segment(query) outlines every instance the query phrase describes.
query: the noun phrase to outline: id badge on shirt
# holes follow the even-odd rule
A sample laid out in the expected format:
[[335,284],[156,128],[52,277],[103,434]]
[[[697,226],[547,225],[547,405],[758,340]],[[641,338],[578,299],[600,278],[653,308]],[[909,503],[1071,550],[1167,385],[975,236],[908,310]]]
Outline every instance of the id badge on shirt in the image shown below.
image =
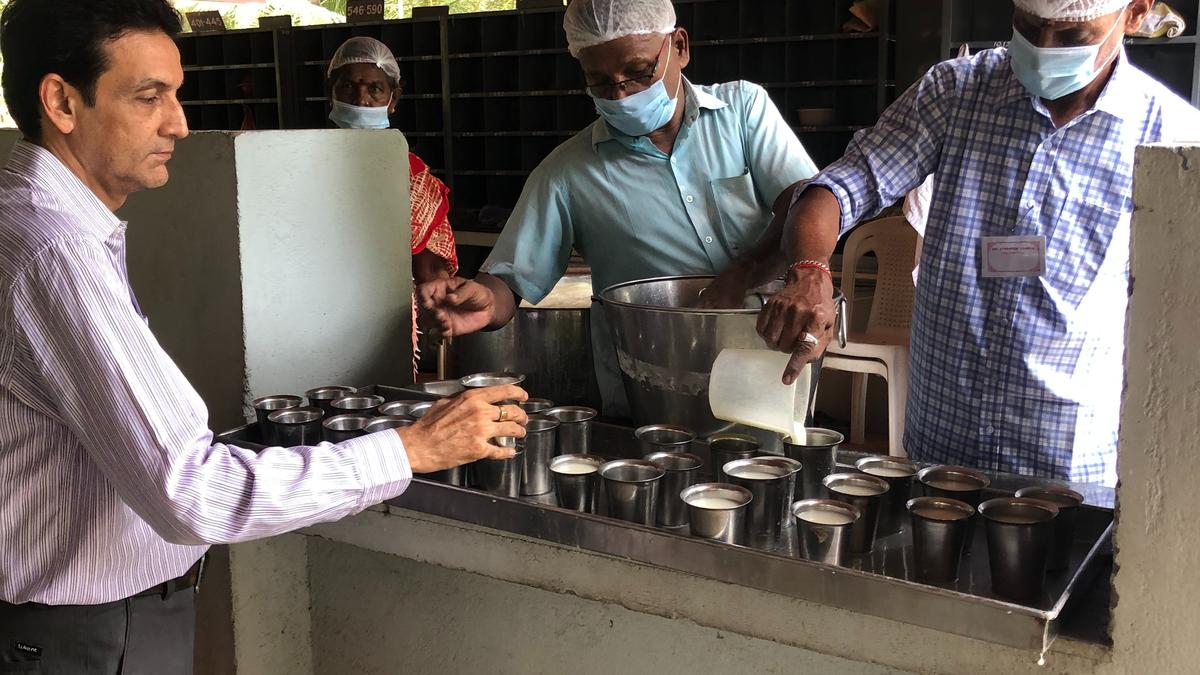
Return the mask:
[[982,260],[982,277],[987,278],[1038,277],[1046,274],[1046,237],[1040,236],[985,236],[981,238]]

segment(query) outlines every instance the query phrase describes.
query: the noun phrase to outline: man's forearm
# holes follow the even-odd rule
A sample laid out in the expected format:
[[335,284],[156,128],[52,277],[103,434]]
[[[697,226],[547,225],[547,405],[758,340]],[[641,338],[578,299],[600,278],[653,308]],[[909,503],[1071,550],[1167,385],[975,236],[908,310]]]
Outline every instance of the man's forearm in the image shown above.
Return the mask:
[[517,297],[504,281],[497,277],[481,272],[474,280],[489,289],[494,297],[492,318],[485,330],[497,330],[508,324],[515,314],[517,307]]
[[840,231],[841,213],[839,202],[832,192],[824,187],[814,186],[802,194],[787,213],[786,224],[783,231],[782,252],[788,263],[806,260],[814,260],[827,263],[833,255]]

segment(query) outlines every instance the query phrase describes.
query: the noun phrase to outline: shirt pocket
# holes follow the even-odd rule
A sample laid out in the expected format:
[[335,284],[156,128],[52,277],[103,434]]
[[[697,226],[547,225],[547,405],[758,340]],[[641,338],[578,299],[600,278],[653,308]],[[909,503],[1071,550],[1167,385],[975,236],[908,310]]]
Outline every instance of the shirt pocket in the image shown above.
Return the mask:
[[735,256],[749,250],[756,242],[768,225],[767,218],[769,214],[767,207],[761,203],[751,173],[748,171],[742,175],[709,181],[714,204],[720,220],[720,233],[728,247]]
[[1050,290],[1072,307],[1077,308],[1099,283],[1111,285],[1124,279],[1127,271],[1131,212],[1090,201],[1084,201],[1079,205],[1077,213],[1059,222],[1048,243],[1046,282]]

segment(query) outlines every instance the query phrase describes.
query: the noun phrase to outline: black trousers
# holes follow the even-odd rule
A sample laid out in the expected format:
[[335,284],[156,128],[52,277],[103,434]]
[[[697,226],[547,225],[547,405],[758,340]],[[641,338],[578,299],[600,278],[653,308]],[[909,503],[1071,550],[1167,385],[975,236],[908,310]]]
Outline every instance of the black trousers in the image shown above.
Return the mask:
[[30,603],[16,605],[0,602],[0,674],[19,673],[78,675],[188,675],[192,673],[195,616],[195,596],[192,589],[183,589],[165,598],[158,596],[136,597],[99,605],[53,606]]

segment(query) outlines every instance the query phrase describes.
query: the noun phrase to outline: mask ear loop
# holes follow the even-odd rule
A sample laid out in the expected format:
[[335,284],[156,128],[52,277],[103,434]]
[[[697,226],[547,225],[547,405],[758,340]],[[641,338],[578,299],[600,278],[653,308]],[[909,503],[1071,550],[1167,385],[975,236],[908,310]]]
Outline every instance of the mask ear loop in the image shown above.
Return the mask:
[[[1118,44],[1111,54],[1106,58],[1104,63],[1096,67],[1095,72],[1098,73],[1108,67],[1123,50],[1122,44],[1123,42],[1123,30],[1122,33],[1122,39],[1118,39]],[[1123,8],[1118,16],[1116,21],[1105,39],[1107,41],[1121,24],[1125,16],[1125,12],[1126,8]]]
[[[669,46],[666,63],[664,65],[664,77],[665,79],[666,70],[669,66],[672,51],[674,50],[673,40]],[[677,100],[681,88],[683,76],[681,71],[675,92],[672,96],[672,100]],[[668,41],[673,34],[668,37]]]

